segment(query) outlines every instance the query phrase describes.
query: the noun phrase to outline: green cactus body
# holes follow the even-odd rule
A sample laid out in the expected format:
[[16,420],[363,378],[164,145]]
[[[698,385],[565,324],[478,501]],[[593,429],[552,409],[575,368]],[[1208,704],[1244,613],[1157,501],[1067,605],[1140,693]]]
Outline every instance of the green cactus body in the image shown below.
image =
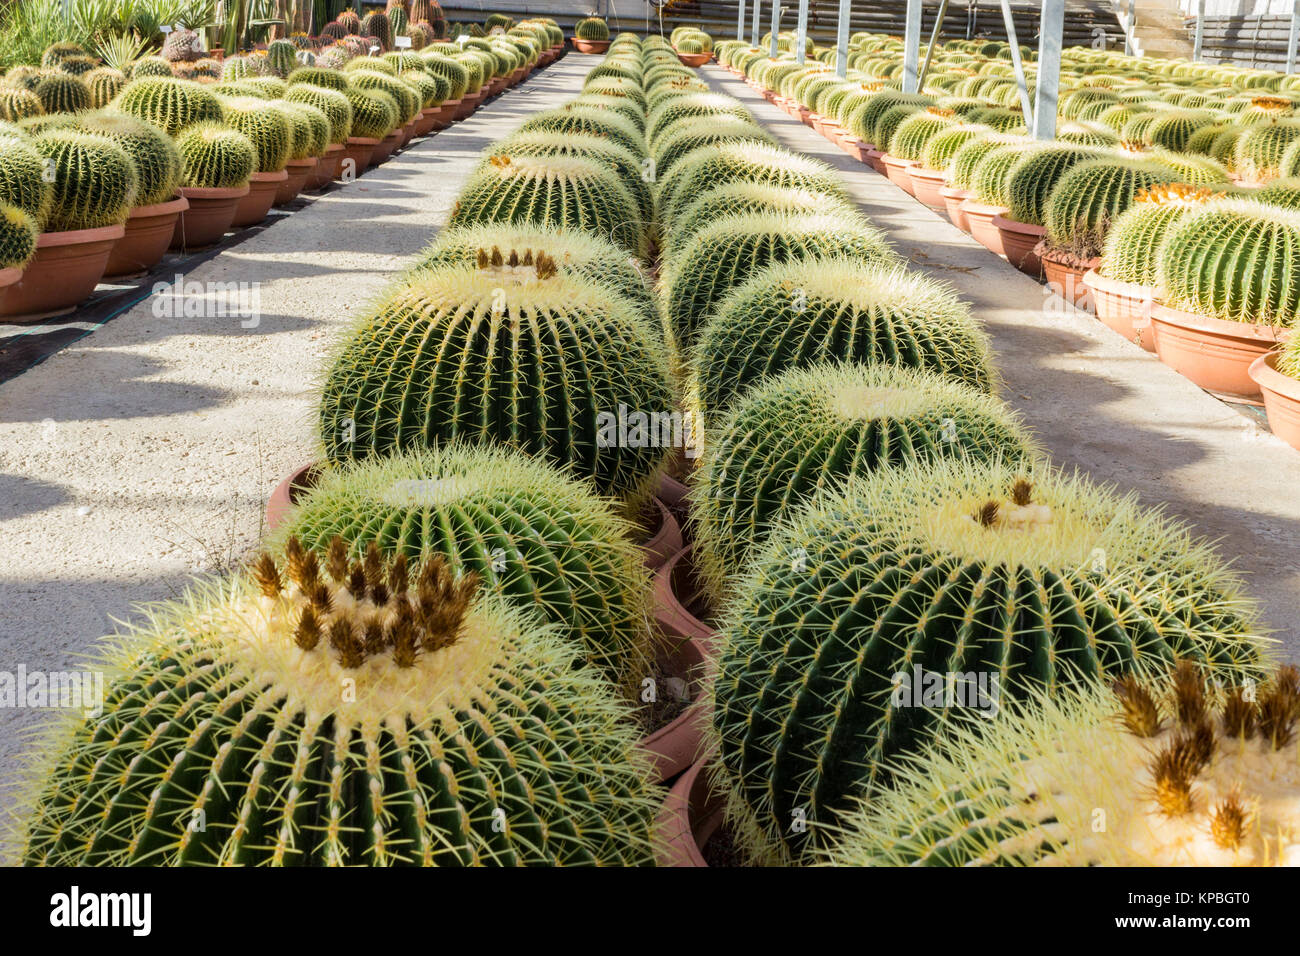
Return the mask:
[[1005,194],[1010,220],[1043,226],[1047,200],[1056,184],[1065,173],[1077,163],[1098,156],[1096,151],[1080,147],[1049,145],[1032,150],[1010,169],[1005,178]]
[[286,102],[313,107],[321,111],[329,122],[328,142],[332,144],[343,144],[352,133],[353,114],[349,97],[344,93],[305,84],[298,84],[290,87],[285,97]]
[[948,128],[956,124],[953,113],[937,107],[931,107],[908,115],[899,125],[889,141],[888,152],[897,158],[909,160],[920,161],[926,145],[931,138]]
[[719,144],[746,141],[776,147],[776,141],[763,129],[746,121],[726,116],[714,116],[682,121],[673,125],[668,133],[657,139],[652,151],[655,161],[655,171],[658,178],[666,176],[671,169],[695,151],[705,147]]
[[397,104],[392,97],[380,91],[370,91],[349,87],[345,95],[351,109],[351,136],[361,138],[383,139],[397,126],[400,117]]
[[638,105],[635,100],[620,93],[602,91],[600,86],[596,86],[590,91],[583,94],[574,100],[573,104],[581,107],[614,112],[634,125],[639,131],[643,131],[645,119],[643,108]]
[[693,390],[707,425],[759,381],[789,370],[835,361],[911,368],[940,374],[980,392],[992,393],[996,380],[986,335],[972,318],[967,306],[944,285],[896,267],[837,258],[786,263],[758,271],[721,301],[702,329],[693,356]]
[[346,89],[348,84],[346,76],[339,70],[316,67],[302,67],[289,74],[287,78],[288,87],[292,87],[299,84],[306,84],[336,91],[341,93]]
[[1030,439],[999,399],[974,391],[937,373],[880,364],[872,366],[827,364],[793,369],[755,384],[715,420],[709,419],[705,459],[697,478],[699,491],[694,509],[696,566],[714,594],[727,595],[730,583],[768,537],[814,495],[850,477],[908,464],[959,456],[977,462],[1026,459],[1033,453]]
[[21,87],[0,85],[0,120],[7,122],[16,122],[31,117],[43,115],[45,111],[40,98],[33,92]]
[[639,261],[608,240],[590,233],[546,225],[489,223],[484,225],[444,230],[432,246],[421,255],[412,270],[425,270],[451,266],[477,265],[479,249],[489,252],[489,266],[500,253],[502,267],[512,252],[518,256],[545,251],[555,262],[560,273],[584,282],[605,287],[630,301],[640,313],[650,328],[659,328],[660,322],[657,300]]
[[1044,223],[1048,240],[1053,246],[1087,259],[1099,255],[1110,224],[1130,206],[1138,193],[1153,186],[1175,182],[1179,177],[1168,167],[1154,162],[1128,159],[1099,159],[1076,163],[1058,181],[1048,198]]
[[268,103],[252,98],[231,98],[223,101],[223,122],[228,126],[241,132],[253,143],[258,155],[256,171],[266,173],[277,172],[284,169],[291,155],[292,143],[292,133],[289,122],[283,114],[276,111]]
[[91,229],[120,224],[126,220],[139,188],[139,177],[135,166],[127,152],[113,142],[67,129],[56,129],[45,133],[33,140],[34,149],[49,163],[53,173],[52,202],[43,228],[50,232]]
[[[671,411],[674,403],[666,359],[657,336],[630,302],[604,288],[559,273],[550,256],[523,255],[518,266],[494,266],[485,249],[478,269],[448,268],[413,276],[409,285],[390,296],[347,342],[327,375],[318,419],[327,457],[334,461],[365,458],[398,450],[434,447],[455,440],[508,444],[590,477],[601,494],[632,498],[641,494],[671,449],[630,442],[610,447],[604,428],[607,416],[626,409],[651,415]],[[413,325],[423,331],[418,337],[404,334]]]
[[21,857],[27,865],[639,865],[652,861],[650,827],[658,804],[629,713],[601,676],[577,665],[576,648],[555,629],[510,609],[492,595],[477,595],[475,578],[455,578],[435,559],[417,571],[377,560],[334,579],[327,556],[302,551],[285,569],[268,557],[229,584],[196,586],[184,600],[153,609],[148,623],[119,638],[99,668],[107,672],[104,712],[96,717],[71,717],[53,734],[39,760]]
[[990,128],[974,124],[963,123],[950,126],[940,131],[927,141],[920,157],[921,166],[938,171],[947,171],[958,150],[972,140],[991,133]]
[[1230,182],[1230,175],[1223,165],[1207,156],[1185,153],[1175,153],[1157,147],[1146,152],[1143,157],[1159,163],[1174,171],[1179,180],[1190,185],[1213,187],[1218,185],[1227,186]]
[[135,206],[147,206],[169,201],[175,197],[182,173],[180,154],[173,140],[156,127],[128,115],[109,112],[99,112],[86,115],[79,120],[77,127],[82,132],[108,140],[125,150],[132,160],[138,176],[138,187],[134,202]]
[[673,231],[663,240],[661,259],[666,262],[671,260],[679,248],[688,243],[698,232],[725,218],[739,214],[764,213],[802,214],[814,209],[821,215],[840,217],[848,222],[859,217],[855,207],[843,199],[813,190],[740,181],[720,185],[702,192],[675,218]]
[[426,52],[422,57],[426,69],[431,73],[444,79],[448,85],[448,99],[462,99],[468,91],[470,84],[470,71],[466,65],[449,56]]
[[1058,131],[1056,139],[1060,142],[1088,147],[1099,148],[1116,147],[1120,145],[1119,135],[1108,127],[1097,123],[1076,123],[1062,126]]
[[24,267],[35,253],[40,231],[38,223],[23,209],[0,201],[0,270]]
[[477,573],[485,588],[561,627],[568,638],[579,643],[585,661],[604,670],[623,685],[635,684],[646,672],[648,576],[632,538],[636,529],[586,486],[549,465],[519,453],[495,448],[455,447],[369,461],[325,478],[296,506],[278,541],[296,535],[309,550],[325,551],[335,536],[341,537],[351,560],[360,559],[372,541],[386,558],[399,553],[416,562],[440,554],[456,574]]
[[795,154],[786,149],[755,142],[718,143],[695,151],[688,158],[676,164],[670,172],[661,178],[657,198],[660,219],[671,225],[689,202],[706,189],[724,183],[747,182],[812,190],[847,201],[848,196],[833,168],[822,162]]
[[385,93],[395,101],[398,111],[395,126],[401,126],[413,119],[420,111],[422,104],[418,95],[405,83],[396,77],[369,70],[359,70],[348,73],[351,87],[372,93]]
[[94,70],[86,74],[83,79],[90,93],[91,109],[100,109],[108,105],[128,82],[124,73],[111,68],[103,67]]
[[504,223],[566,226],[598,235],[643,258],[648,254],[648,224],[642,220],[635,197],[612,171],[594,160],[575,156],[534,156],[494,153],[466,183],[449,220],[451,226]]
[[1257,182],[1262,182],[1282,176],[1282,159],[1289,147],[1300,138],[1300,121],[1290,120],[1270,120],[1257,123],[1246,128],[1235,141],[1234,167],[1244,178]]
[[46,160],[33,146],[30,140],[23,136],[0,134],[0,202],[21,209],[43,230],[53,198],[53,188],[46,175]]
[[70,41],[59,41],[46,48],[41,57],[41,66],[48,69],[56,69],[65,59],[85,56],[87,51],[77,43]]
[[620,182],[634,198],[639,220],[643,223],[652,224],[654,219],[654,203],[642,157],[609,140],[587,135],[561,135],[539,132],[515,134],[495,143],[492,148],[497,155],[514,156],[528,156],[541,158],[573,156],[592,161],[614,173]]
[[972,136],[954,152],[947,168],[947,181],[951,187],[959,189],[972,189],[974,182],[974,175],[987,156],[994,151],[1007,145],[1026,144],[1026,141],[1018,137],[1011,137],[998,134]]
[[1197,190],[1179,185],[1154,188],[1140,195],[1133,205],[1115,221],[1106,238],[1100,270],[1103,275],[1118,281],[1148,286],[1155,286],[1161,249],[1170,232],[1188,215],[1202,207],[1212,194],[1205,190]]
[[974,201],[1002,207],[1009,207],[1008,181],[1010,172],[1020,163],[1041,147],[1020,144],[1003,145],[988,153],[974,172],[971,183]]
[[931,97],[918,94],[906,94],[898,91],[885,89],[877,92],[852,110],[842,122],[848,132],[862,141],[873,144],[880,148],[884,148],[872,138],[877,121],[891,109],[900,105],[912,105],[919,109],[932,105],[933,101]]
[[1161,248],[1158,270],[1161,303],[1183,310],[1235,322],[1292,328],[1300,311],[1300,275],[1294,260],[1300,248],[1300,214],[1250,201],[1221,199],[1181,219]]
[[390,49],[392,35],[391,22],[386,14],[378,11],[372,11],[363,18],[361,24],[361,36],[373,39],[380,45],[382,50]]
[[1003,134],[1024,134],[1026,130],[1023,115],[1020,110],[1006,107],[991,107],[971,114],[969,120],[986,125]]
[[1040,693],[987,726],[952,726],[922,759],[900,761],[895,775],[899,784],[846,816],[843,833],[828,837],[822,861],[833,866],[1002,866],[1221,867],[1294,865],[1299,855],[1300,810],[1294,701],[1298,679],[1294,668],[1283,668],[1258,687],[1233,680],[1226,689],[1205,686],[1202,676],[1184,666],[1169,676],[1120,682],[1060,699]]
[[[951,718],[993,711],[1041,686],[1051,692],[1100,678],[1163,668],[1176,658],[1194,659],[1213,677],[1239,678],[1258,671],[1266,639],[1258,636],[1255,610],[1217,556],[1173,522],[1105,489],[1040,468],[974,464],[950,458],[931,467],[883,469],[825,495],[769,541],[740,585],[719,629],[720,651],[713,723],[741,840],[759,858],[807,860],[821,828],[836,825],[858,800],[877,794],[895,757],[920,751]],[[798,809],[808,832],[790,827]],[[942,678],[936,687],[917,668]]]
[[613,111],[581,106],[574,106],[549,111],[538,115],[527,121],[518,128],[520,132],[540,131],[561,134],[580,134],[604,136],[613,140],[638,155],[643,154],[645,150],[644,138],[635,124]]
[[1264,187],[1253,192],[1251,198],[1263,204],[1276,206],[1294,211],[1300,211],[1300,178],[1290,177],[1282,179],[1274,180]]
[[187,187],[232,189],[247,185],[257,165],[258,156],[256,148],[248,137],[238,131],[218,123],[206,123],[189,127],[176,138],[176,144],[182,160],[183,184]]
[[208,122],[219,122],[222,117],[221,103],[217,96],[196,82],[163,78],[133,79],[110,104],[115,111],[124,112],[151,123],[173,137],[193,124]]
[[1151,123],[1146,127],[1143,137],[1145,143],[1179,153],[1184,150],[1189,139],[1200,128],[1212,124],[1213,120],[1209,114],[1186,111],[1176,111],[1167,113],[1157,113]]
[[574,29],[574,35],[579,39],[598,42],[609,40],[609,28],[603,19],[591,17],[583,19],[577,22]]
[[36,86],[34,92],[46,113],[76,113],[92,109],[93,103],[90,90],[80,78],[60,73],[51,73],[43,78]]
[[1140,113],[1147,112],[1139,107],[1127,104],[1119,104],[1107,108],[1096,117],[1096,121],[1108,127],[1120,135],[1127,123]]
[[663,282],[666,318],[677,343],[687,350],[693,346],[697,332],[723,297],[755,271],[769,265],[842,255],[867,261],[887,263],[898,261],[879,231],[858,218],[811,214],[748,213],[730,216],[702,229],[679,248],[663,273]]

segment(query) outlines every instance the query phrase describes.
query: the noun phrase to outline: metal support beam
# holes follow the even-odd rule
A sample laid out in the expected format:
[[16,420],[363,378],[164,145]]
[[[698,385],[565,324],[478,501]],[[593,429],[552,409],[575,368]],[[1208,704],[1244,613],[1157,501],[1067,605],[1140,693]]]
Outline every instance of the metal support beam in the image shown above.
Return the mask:
[[771,36],[769,50],[769,56],[774,59],[778,56],[778,39],[781,11],[781,0],[771,0],[772,4],[770,22],[770,30]]
[[1033,111],[1028,91],[1027,82],[1009,0],[1001,0],[1001,7],[1017,85],[1026,130],[1033,129]]
[[1135,46],[1133,40],[1135,33],[1135,6],[1136,0],[1128,0],[1127,15],[1127,20],[1125,24],[1125,54],[1131,56],[1135,54]]
[[761,36],[761,0],[751,0],[753,8],[752,14],[751,37],[751,45],[756,46],[760,42]]
[[1297,51],[1297,41],[1300,37],[1300,0],[1295,0],[1291,17],[1287,51],[1286,74],[1293,74],[1295,70]]
[[907,0],[904,42],[904,58],[903,93],[916,93],[918,88],[918,66],[922,11],[922,0]]
[[1041,140],[1054,140],[1056,128],[1060,70],[1062,49],[1065,0],[1042,0],[1040,23],[1040,39],[1035,100],[1034,123],[1031,129],[1034,138]]
[[847,74],[847,62],[850,26],[851,0],[840,0],[838,11],[837,32],[836,75],[843,80]]
[[746,0],[739,0],[738,5],[737,42],[745,42],[745,26]]
[[1194,40],[1193,59],[1199,62],[1202,58],[1204,26],[1205,12],[1205,0],[1197,0],[1196,17]]
[[946,15],[949,0],[941,0],[932,31],[925,58],[920,70],[917,80],[917,91],[923,90],[925,78],[932,60],[933,53],[939,41],[940,32]]
[[797,28],[797,64],[804,65],[806,58],[806,43],[809,6],[809,0],[799,0]]

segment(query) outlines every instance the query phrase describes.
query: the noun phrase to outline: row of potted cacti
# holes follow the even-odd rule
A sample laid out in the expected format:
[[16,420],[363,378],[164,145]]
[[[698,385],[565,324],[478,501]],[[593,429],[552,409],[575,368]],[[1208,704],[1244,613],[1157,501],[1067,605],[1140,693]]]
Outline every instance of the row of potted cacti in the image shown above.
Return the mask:
[[[1101,751],[1115,706],[1097,681],[1129,673],[1128,699],[1151,700],[1152,767],[1183,752],[1190,733],[1222,750],[1223,764],[1191,761],[1155,778],[1178,796],[1208,785],[1226,800],[1232,771],[1260,760],[1276,770],[1295,760],[1296,676],[1286,669],[1270,679],[1260,709],[1208,688],[1207,676],[1229,688],[1265,678],[1267,653],[1253,607],[1223,563],[1180,525],[1045,463],[1023,425],[991,394],[998,384],[985,336],[963,303],[940,284],[908,273],[877,231],[858,215],[829,167],[777,147],[736,100],[702,91],[677,98],[647,119],[647,140],[656,165],[662,308],[685,374],[687,401],[704,422],[704,452],[688,496],[695,582],[720,610],[715,633],[681,604],[659,620],[679,634],[700,634],[712,660],[706,757],[675,782],[663,817],[669,862],[703,866],[710,858],[754,863],[1043,862],[1280,862],[1294,857],[1289,828],[1300,792],[1294,779],[1234,797],[1227,810],[1192,799],[1148,809],[1146,768],[1121,736]],[[931,759],[954,781],[968,753],[997,753],[979,780],[991,805],[1056,742],[1038,731],[1045,714],[1071,715],[1069,768],[1109,767],[1124,746],[1125,777],[1108,776],[1106,811],[1124,817],[1125,827],[1101,837],[1077,808],[1059,830],[1048,815],[1071,796],[1066,776],[1012,832],[985,828],[923,785]],[[916,829],[919,813],[942,811],[943,853]],[[1167,669],[1184,657],[1177,692],[1204,701],[1200,712],[1169,696]],[[991,739],[968,713],[1005,709]],[[1193,847],[1182,836],[1209,823],[1223,831]],[[1215,705],[1233,710],[1231,730],[1206,724]],[[668,565],[659,572],[684,591],[692,582]],[[953,699],[953,679],[971,678],[969,694]],[[1264,711],[1287,716],[1257,735]]]
[[798,65],[788,52],[775,59],[739,43],[720,44],[718,57],[765,95],[935,210],[1029,275],[1047,280],[1054,289],[1204,388],[1228,400],[1266,405],[1275,433],[1300,448],[1300,382],[1287,375],[1281,349],[1292,336],[1300,290],[1286,280],[1261,282],[1260,276],[1289,276],[1300,178],[1300,124],[1290,80],[1282,74],[1186,65],[1079,50],[1065,51],[1057,138],[1049,143],[1028,139],[1019,112],[1005,105],[1019,97],[1002,48],[977,51],[958,41],[937,51],[923,92],[909,95],[898,88],[899,50],[895,41],[861,34],[852,48],[850,79],[840,80],[832,71],[833,56]]
[[[413,140],[464,119],[486,99],[561,55],[563,38],[521,63],[484,50],[448,46],[351,58],[339,69],[302,65],[283,78],[231,72],[224,82],[203,82],[134,71],[131,79],[119,73],[108,97],[41,98],[50,85],[87,84],[58,65],[78,57],[65,47],[39,72],[17,67],[0,86],[0,108],[9,121],[0,125],[0,207],[4,212],[0,260],[0,313],[9,321],[30,321],[80,305],[101,280],[143,274],[159,263],[168,249],[187,251],[212,245],[230,231],[264,222],[273,206],[287,206],[302,192],[353,179]],[[229,58],[227,71],[242,61]]]

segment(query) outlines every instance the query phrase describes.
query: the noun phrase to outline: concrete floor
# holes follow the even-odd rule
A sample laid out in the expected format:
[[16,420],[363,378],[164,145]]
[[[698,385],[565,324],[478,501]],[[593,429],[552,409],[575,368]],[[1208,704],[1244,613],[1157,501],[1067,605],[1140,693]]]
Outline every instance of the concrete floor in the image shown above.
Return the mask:
[[[186,281],[256,283],[262,317],[255,328],[242,328],[240,319],[158,318],[149,300],[0,387],[0,537],[7,557],[0,570],[0,672],[74,670],[82,654],[137,604],[177,595],[193,575],[224,571],[247,555],[261,539],[264,503],[277,481],[312,457],[315,384],[332,341],[366,303],[434,237],[482,150],[537,112],[571,99],[598,57],[571,55],[493,101],[468,120],[408,148],[401,155],[191,271]],[[11,781],[24,736],[48,712],[0,708],[0,788]],[[0,811],[11,803],[0,791]]]
[[988,330],[1005,384],[1003,397],[1026,418],[1058,466],[1077,468],[1188,521],[1245,575],[1249,591],[1259,600],[1284,658],[1300,662],[1300,453],[1258,427],[1254,414],[1212,397],[1086,313],[1076,310],[888,181],[776,107],[719,66],[710,64],[700,72],[715,89],[742,100],[783,144],[834,165],[865,214],[888,234],[896,249],[919,270],[956,288]]

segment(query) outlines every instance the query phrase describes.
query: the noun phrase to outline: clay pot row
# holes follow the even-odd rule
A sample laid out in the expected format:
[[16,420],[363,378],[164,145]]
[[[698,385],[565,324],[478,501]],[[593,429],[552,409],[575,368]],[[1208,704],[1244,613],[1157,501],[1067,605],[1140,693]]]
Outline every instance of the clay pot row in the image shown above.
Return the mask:
[[[321,190],[335,181],[349,180],[382,163],[414,139],[446,128],[472,114],[487,98],[526,79],[530,68],[522,67],[507,77],[500,77],[476,93],[423,110],[419,116],[381,140],[350,136],[346,144],[332,144],[323,157],[291,161],[286,169],[272,173],[255,173],[247,186],[227,189],[183,187],[172,201],[133,209],[124,225],[40,235],[35,256],[23,269],[0,270],[0,320],[11,323],[34,323],[70,311],[90,297],[101,280],[136,278],[156,267],[168,250],[190,252],[214,245],[232,229],[247,228],[265,220],[273,206],[285,206],[305,191]],[[544,52],[536,68],[551,64],[563,54],[563,44]]]

